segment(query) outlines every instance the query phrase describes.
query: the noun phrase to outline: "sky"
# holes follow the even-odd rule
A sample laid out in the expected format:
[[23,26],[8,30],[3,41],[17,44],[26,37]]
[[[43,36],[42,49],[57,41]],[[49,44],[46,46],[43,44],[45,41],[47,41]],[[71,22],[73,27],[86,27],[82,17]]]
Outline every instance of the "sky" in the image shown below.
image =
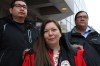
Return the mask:
[[86,5],[88,16],[89,14],[89,26],[92,26],[96,31],[100,33],[100,0],[84,0]]

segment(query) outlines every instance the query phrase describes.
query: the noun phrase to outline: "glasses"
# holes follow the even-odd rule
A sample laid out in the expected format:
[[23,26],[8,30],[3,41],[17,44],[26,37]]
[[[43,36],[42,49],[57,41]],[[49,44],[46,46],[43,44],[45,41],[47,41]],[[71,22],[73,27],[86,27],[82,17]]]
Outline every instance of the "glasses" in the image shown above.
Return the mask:
[[81,18],[88,19],[88,16],[77,16],[78,19],[83,19]]
[[26,5],[16,4],[15,3],[14,7],[21,8],[27,9],[27,6]]

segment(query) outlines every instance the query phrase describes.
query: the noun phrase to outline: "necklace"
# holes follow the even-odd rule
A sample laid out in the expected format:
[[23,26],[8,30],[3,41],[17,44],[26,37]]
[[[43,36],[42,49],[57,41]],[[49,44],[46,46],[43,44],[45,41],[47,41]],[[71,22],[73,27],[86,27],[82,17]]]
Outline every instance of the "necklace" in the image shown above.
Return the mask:
[[59,51],[58,53],[55,53],[53,57],[54,61],[54,66],[57,66],[58,62],[59,55]]

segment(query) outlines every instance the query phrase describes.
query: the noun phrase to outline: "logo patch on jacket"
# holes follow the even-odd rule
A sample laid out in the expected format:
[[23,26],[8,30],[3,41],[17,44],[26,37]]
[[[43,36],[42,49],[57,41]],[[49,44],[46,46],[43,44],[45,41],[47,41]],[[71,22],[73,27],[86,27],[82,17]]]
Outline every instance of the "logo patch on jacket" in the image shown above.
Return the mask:
[[68,60],[65,60],[61,62],[61,66],[71,66]]

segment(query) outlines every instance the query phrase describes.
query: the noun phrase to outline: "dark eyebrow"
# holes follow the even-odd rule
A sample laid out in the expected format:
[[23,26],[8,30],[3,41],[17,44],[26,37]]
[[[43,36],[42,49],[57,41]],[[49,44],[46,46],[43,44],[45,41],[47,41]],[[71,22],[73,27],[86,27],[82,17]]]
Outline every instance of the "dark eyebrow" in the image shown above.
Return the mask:
[[[23,4],[13,4],[16,5],[21,5]],[[25,6],[26,6],[28,5],[23,5]]]

